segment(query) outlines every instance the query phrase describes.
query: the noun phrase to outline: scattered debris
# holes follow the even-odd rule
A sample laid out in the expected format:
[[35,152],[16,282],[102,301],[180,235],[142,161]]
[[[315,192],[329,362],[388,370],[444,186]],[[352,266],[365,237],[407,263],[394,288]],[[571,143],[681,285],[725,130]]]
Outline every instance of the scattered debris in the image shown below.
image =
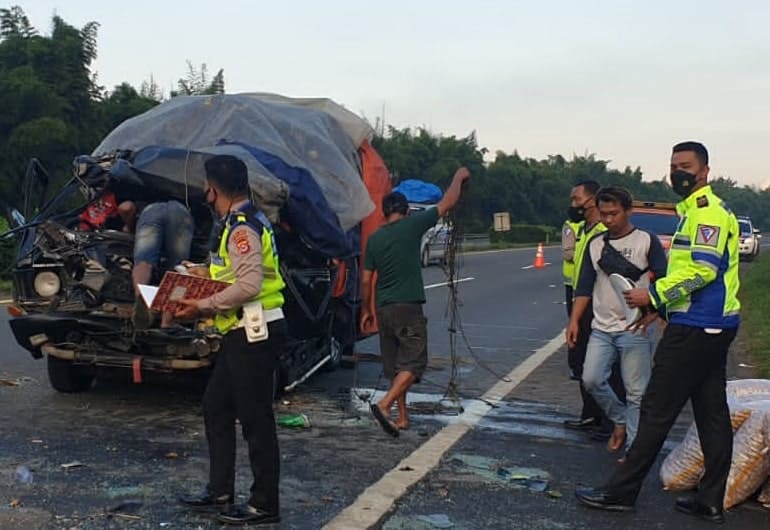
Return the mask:
[[61,467],[66,470],[85,466],[86,465],[79,461],[73,461],[67,463],[61,464]]
[[178,453],[171,451],[173,452],[169,452],[164,455],[164,458],[173,460],[178,458]]
[[307,415],[303,414],[292,414],[279,417],[277,422],[280,426],[284,427],[293,428],[308,428],[311,426],[310,421]]
[[7,379],[0,379],[0,386],[19,386],[20,384],[21,383],[17,380]]
[[42,444],[44,443],[42,439],[32,439],[30,442],[34,444]]
[[14,480],[19,483],[24,484],[31,484],[34,479],[33,472],[25,465],[20,465],[16,467],[13,476]]
[[333,503],[335,499],[331,496],[323,496],[322,498],[321,496],[321,501],[325,502],[326,503]]
[[449,460],[452,464],[466,467],[473,473],[478,475],[489,481],[497,481],[518,489],[527,489],[534,492],[541,493],[547,491],[551,477],[547,471],[541,469],[524,467],[504,467],[497,461],[490,458],[475,455],[461,454],[456,454]]
[[409,466],[405,466],[400,468],[399,467],[399,471],[414,471],[414,468],[413,468]]
[[22,506],[21,500],[19,499],[13,498],[9,503],[9,507],[12,508],[18,508]]
[[554,499],[558,499],[563,497],[562,493],[556,490],[548,490],[547,492],[548,496]]
[[444,514],[433,514],[429,515],[422,515],[417,517],[417,520],[425,522],[436,528],[445,529],[454,527],[454,523],[450,519],[448,515]]

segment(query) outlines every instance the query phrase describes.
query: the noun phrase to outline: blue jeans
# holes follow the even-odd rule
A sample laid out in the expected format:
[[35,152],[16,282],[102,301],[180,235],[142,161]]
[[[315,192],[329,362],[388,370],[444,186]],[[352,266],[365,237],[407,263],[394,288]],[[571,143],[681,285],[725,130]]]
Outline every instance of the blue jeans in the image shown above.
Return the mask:
[[[652,366],[652,344],[648,333],[639,332],[635,334],[628,331],[609,333],[593,329],[589,341],[582,375],[584,385],[607,415],[616,425],[625,425],[627,436],[626,446],[630,447],[638,429],[641,400],[650,378]],[[626,406],[621,402],[610,387],[609,380],[613,365],[616,361],[620,362],[621,375],[626,391]]]
[[138,218],[134,244],[134,263],[144,262],[152,264],[156,269],[162,258],[165,258],[167,268],[171,269],[183,260],[188,259],[193,236],[193,220],[188,208],[176,201],[151,203],[145,207]]

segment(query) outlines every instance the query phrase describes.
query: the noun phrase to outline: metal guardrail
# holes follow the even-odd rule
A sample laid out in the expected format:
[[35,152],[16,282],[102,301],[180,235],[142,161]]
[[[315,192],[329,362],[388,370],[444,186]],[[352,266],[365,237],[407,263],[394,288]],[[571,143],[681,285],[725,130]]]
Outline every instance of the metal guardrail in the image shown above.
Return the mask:
[[472,249],[476,248],[489,246],[490,242],[488,234],[481,233],[479,234],[472,234],[468,233],[470,234],[465,234],[461,242],[461,247],[464,249]]

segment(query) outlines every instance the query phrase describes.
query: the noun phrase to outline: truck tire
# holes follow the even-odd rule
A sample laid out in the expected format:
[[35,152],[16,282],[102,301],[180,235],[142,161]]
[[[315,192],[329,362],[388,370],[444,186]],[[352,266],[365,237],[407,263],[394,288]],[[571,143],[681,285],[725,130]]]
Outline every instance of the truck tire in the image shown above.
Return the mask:
[[85,372],[83,367],[75,365],[70,361],[57,358],[49,355],[47,358],[47,365],[49,380],[52,387],[59,392],[64,393],[78,393],[90,390],[94,380],[94,375]]

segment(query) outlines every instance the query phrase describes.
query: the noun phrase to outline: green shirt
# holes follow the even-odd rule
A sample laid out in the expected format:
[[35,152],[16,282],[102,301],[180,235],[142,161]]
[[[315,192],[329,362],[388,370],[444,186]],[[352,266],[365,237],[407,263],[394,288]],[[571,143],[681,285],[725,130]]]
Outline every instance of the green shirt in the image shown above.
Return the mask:
[[421,212],[412,214],[400,220],[385,225],[372,234],[367,242],[364,268],[377,273],[376,296],[377,307],[398,303],[425,303],[425,298],[420,259],[421,243],[423,234],[438,222],[438,211],[435,207]]

